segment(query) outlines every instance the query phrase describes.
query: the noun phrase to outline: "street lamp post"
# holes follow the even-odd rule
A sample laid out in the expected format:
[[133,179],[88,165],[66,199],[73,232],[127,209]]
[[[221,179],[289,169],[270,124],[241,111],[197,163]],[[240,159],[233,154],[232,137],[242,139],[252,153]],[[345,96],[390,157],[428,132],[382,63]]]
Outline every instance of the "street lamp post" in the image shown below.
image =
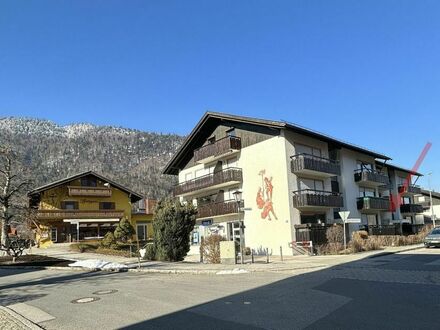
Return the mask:
[[242,196],[242,192],[237,190],[233,193],[235,200],[237,204],[237,208],[239,220],[240,238],[240,249],[241,259],[241,263],[244,264],[244,242],[243,238],[244,234],[244,225],[243,221],[240,220],[240,212]]

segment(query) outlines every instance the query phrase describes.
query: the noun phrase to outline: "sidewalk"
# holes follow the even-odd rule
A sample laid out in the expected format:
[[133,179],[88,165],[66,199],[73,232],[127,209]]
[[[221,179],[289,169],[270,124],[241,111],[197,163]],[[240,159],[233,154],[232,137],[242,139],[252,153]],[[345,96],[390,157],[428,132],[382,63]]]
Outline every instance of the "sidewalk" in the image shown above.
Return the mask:
[[224,273],[245,272],[268,272],[291,271],[321,269],[330,267],[345,263],[373,257],[402,252],[422,248],[423,244],[409,246],[391,247],[379,250],[347,255],[305,256],[284,256],[283,261],[281,261],[279,256],[270,256],[270,262],[266,264],[266,257],[256,257],[256,262],[252,264],[249,260],[244,264],[227,265],[223,264],[205,264],[198,262],[193,257],[186,261],[178,262],[142,261],[139,268],[138,258],[128,258],[116,256],[111,256],[94,253],[81,253],[69,251],[68,246],[57,245],[46,249],[41,249],[33,248],[31,253],[36,254],[73,260],[77,260],[98,259],[123,264],[127,266],[131,272],[161,273],[176,274],[216,274],[220,272]]
[[381,250],[345,255],[309,256],[287,256],[281,261],[279,256],[272,256],[269,263],[263,262],[261,258],[257,263],[250,263],[230,265],[220,264],[204,264],[197,262],[188,262],[186,261],[173,263],[153,261],[141,263],[141,267],[139,270],[137,263],[132,265],[131,271],[136,272],[182,274],[200,274],[235,273],[239,273],[238,269],[245,272],[283,272],[312,270],[332,267],[341,264],[373,257],[418,249],[423,247],[423,244],[416,245],[397,247],[391,247]]
[[10,309],[6,307],[0,306],[0,330],[36,330],[41,328]]

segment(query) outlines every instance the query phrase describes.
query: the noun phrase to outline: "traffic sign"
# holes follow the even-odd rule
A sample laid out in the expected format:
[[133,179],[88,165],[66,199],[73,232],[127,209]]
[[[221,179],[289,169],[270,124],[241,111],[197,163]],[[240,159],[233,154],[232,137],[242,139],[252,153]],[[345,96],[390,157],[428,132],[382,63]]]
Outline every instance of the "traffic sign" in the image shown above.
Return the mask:
[[345,223],[361,223],[361,219],[350,218],[350,219],[345,220]]
[[341,218],[344,222],[348,219],[350,212],[351,211],[341,211],[339,212],[338,212]]

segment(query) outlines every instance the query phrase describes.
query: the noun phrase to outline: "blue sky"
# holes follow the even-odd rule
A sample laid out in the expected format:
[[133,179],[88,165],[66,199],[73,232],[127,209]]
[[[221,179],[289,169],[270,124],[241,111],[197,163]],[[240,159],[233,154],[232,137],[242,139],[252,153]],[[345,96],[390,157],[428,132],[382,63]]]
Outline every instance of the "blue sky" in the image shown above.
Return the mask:
[[440,77],[440,1],[325,1],[218,1],[52,0],[1,0],[0,5],[0,116],[25,116],[49,119],[59,123],[86,122],[115,125],[151,131],[187,134],[205,111],[210,110],[274,119],[284,119],[390,155],[396,164],[411,168],[426,142],[431,141],[433,146],[420,170],[433,173],[433,186],[440,191],[440,133],[439,129]]

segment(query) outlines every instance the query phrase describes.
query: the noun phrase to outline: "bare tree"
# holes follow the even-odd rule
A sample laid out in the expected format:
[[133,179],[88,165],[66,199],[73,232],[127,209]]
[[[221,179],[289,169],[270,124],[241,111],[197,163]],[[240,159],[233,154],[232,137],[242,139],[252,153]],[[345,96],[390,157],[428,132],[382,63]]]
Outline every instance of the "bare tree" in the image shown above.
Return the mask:
[[4,146],[0,146],[0,215],[1,245],[6,247],[7,243],[8,234],[7,230],[9,225],[14,222],[17,223],[22,223],[26,221],[26,216],[28,213],[28,206],[26,200],[26,192],[30,187],[31,181],[26,174],[26,169],[22,166],[18,156],[10,147]]

